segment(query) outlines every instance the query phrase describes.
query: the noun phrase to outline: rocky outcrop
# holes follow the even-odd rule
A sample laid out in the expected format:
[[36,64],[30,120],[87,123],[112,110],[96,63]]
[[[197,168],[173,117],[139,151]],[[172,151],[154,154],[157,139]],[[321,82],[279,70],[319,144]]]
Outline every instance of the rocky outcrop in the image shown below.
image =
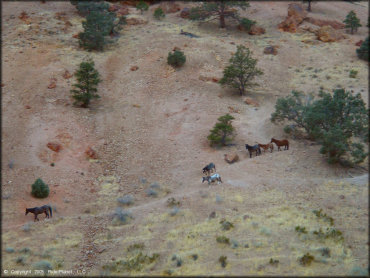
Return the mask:
[[265,33],[265,29],[262,27],[255,25],[253,25],[250,29],[248,33],[250,35],[260,35]]
[[146,24],[148,23],[148,19],[147,21],[144,17],[137,15],[129,15],[126,17],[126,21],[127,25],[137,25]]
[[285,20],[278,25],[278,28],[283,31],[288,32],[295,33],[297,30],[298,25],[302,23],[303,21],[307,16],[307,12],[304,8],[302,4],[297,3],[293,3],[288,5],[288,15]]
[[343,29],[345,28],[345,24],[342,23],[334,20],[327,20],[315,19],[311,17],[309,17],[305,19],[305,23],[306,21],[310,23],[321,27],[326,26],[330,26],[335,29],[337,30],[339,29]]
[[97,155],[95,151],[90,147],[88,147],[85,152],[85,153],[87,156],[88,157],[92,159],[97,159]]
[[323,26],[325,27],[321,27],[317,32],[317,39],[324,42],[336,42],[341,40],[342,39],[346,38],[346,36],[341,32],[337,30],[330,26]]

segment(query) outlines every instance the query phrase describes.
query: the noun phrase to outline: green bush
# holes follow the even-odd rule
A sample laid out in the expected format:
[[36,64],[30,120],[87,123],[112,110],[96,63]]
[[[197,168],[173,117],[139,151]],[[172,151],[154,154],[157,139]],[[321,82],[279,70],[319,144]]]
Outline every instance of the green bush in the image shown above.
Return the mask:
[[229,238],[228,238],[224,236],[218,236],[217,235],[216,240],[218,243],[226,244],[230,244],[230,242]]
[[225,115],[218,118],[218,124],[217,122],[211,131],[210,129],[210,134],[207,138],[210,142],[211,146],[215,145],[213,144],[224,146],[228,143],[232,141],[234,131],[234,127],[232,125],[232,120],[236,118],[228,114]]
[[98,72],[94,67],[94,63],[91,59],[80,63],[79,68],[74,74],[78,82],[72,85],[77,89],[71,89],[72,96],[75,100],[74,104],[77,105],[79,104],[82,107],[87,108],[92,98],[101,98],[97,93],[97,86],[101,81],[99,77],[100,76]]
[[164,18],[165,16],[165,14],[163,10],[161,9],[163,8],[157,7],[159,8],[155,9],[154,13],[154,17],[158,20],[160,20]]
[[227,221],[224,219],[223,218],[220,222],[221,226],[223,230],[229,230],[235,226],[231,223],[232,222]]
[[356,78],[356,77],[358,73],[358,71],[352,69],[351,71],[350,69],[349,76],[351,78]]
[[244,27],[247,30],[245,31],[250,31],[251,27],[256,24],[256,22],[247,18],[242,18],[240,21],[240,25]]
[[361,44],[360,48],[356,49],[357,56],[361,59],[367,61],[369,61],[369,38],[368,36],[362,44]]
[[75,5],[77,9],[79,14],[84,17],[88,15],[92,12],[101,12],[108,11],[109,7],[109,4],[105,2],[101,1],[71,1]]
[[36,197],[37,198],[44,198],[48,197],[49,193],[49,189],[48,185],[43,182],[41,178],[38,178],[32,185],[32,190],[31,192],[32,196]]
[[252,53],[249,49],[242,45],[239,45],[235,54],[233,54],[229,61],[229,65],[224,69],[222,78],[219,82],[222,86],[226,85],[235,88],[239,90],[240,95],[243,95],[247,86],[253,85],[250,81],[257,76],[264,73],[259,69],[256,66],[258,60],[251,57]]
[[220,256],[218,260],[223,268],[225,268],[227,264],[227,257],[225,256]]
[[174,67],[181,67],[186,61],[186,57],[182,51],[176,50],[172,53],[170,52],[168,53],[167,62],[168,64]]
[[311,254],[307,253],[306,254],[299,258],[298,260],[301,265],[306,266],[310,265],[315,258]]
[[44,270],[44,271],[46,274],[48,270],[52,270],[53,269],[52,265],[49,261],[45,260],[44,260],[37,262],[33,264],[33,269],[40,270]]
[[149,9],[149,5],[143,1],[141,0],[140,0],[136,6],[136,9],[140,10],[141,14],[143,14],[143,11],[147,11]]
[[285,122],[292,123],[294,127],[303,129],[310,139],[314,140],[322,145],[320,153],[327,155],[329,163],[335,163],[339,162],[345,165],[351,165],[361,163],[369,155],[364,150],[364,146],[361,142],[368,142],[368,112],[360,94],[355,95],[351,92],[347,92],[343,89],[335,89],[332,94],[320,91],[319,95],[319,99],[314,100],[313,95],[304,95],[302,92],[292,91],[292,95],[287,97],[278,99],[275,106],[275,112],[270,116],[273,123]]

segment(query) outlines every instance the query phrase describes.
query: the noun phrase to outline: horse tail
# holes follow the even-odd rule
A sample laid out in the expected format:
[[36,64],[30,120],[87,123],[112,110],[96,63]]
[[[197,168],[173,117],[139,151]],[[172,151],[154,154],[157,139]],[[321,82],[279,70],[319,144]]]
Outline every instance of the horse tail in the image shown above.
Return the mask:
[[52,217],[52,210],[51,206],[48,206],[48,208],[50,212],[50,217]]

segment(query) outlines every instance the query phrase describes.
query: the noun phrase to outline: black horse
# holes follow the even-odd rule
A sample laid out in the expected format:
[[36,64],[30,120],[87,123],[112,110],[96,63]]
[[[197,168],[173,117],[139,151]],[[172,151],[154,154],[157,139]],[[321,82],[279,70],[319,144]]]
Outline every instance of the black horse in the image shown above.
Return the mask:
[[256,151],[256,157],[259,153],[261,156],[261,150],[259,145],[257,144],[253,146],[251,146],[247,144],[245,146],[248,151],[250,155],[250,159],[252,156],[252,152],[255,151]]
[[[25,215],[27,215],[29,213],[33,213],[35,218],[34,217],[34,221],[39,221],[39,219],[37,217],[38,213],[39,214],[45,213],[46,217],[47,218],[53,217],[52,216],[52,210],[50,206],[49,205],[45,205],[41,207],[27,208],[26,209]],[[49,212],[50,210],[50,217],[49,216],[48,210]]]
[[207,173],[209,175],[210,172],[213,171],[213,168],[216,172],[216,169],[215,164],[211,162],[211,163],[206,166],[202,169],[204,174]]

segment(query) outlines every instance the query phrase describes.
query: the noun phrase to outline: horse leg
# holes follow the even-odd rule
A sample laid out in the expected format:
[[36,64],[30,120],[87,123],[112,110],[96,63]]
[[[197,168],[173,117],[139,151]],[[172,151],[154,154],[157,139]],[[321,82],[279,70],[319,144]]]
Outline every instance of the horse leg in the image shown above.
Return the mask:
[[44,212],[46,216],[46,218],[49,218],[49,215],[47,211]]

